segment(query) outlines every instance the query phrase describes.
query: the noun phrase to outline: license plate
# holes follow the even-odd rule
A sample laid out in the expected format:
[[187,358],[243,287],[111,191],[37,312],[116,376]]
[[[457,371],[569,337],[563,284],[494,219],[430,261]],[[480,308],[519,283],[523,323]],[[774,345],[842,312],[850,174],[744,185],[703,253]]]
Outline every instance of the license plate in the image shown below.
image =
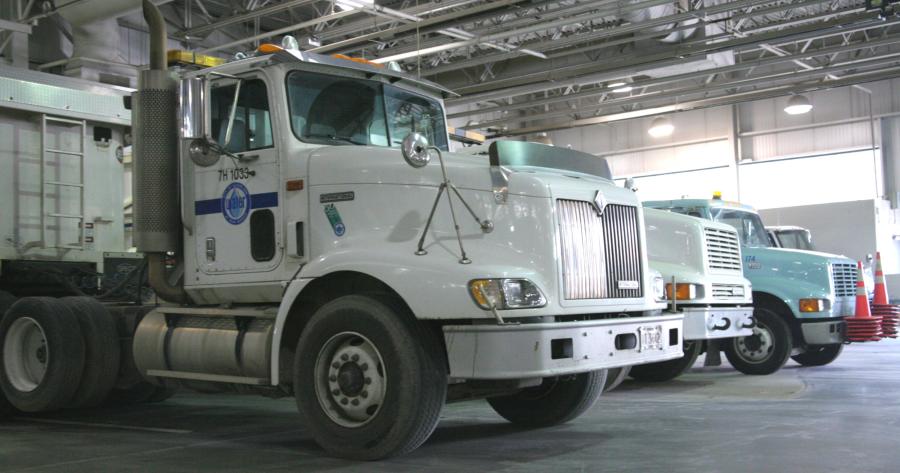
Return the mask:
[[643,326],[638,329],[640,337],[640,351],[653,350],[660,350],[663,348],[662,331],[662,326],[658,325],[654,326]]

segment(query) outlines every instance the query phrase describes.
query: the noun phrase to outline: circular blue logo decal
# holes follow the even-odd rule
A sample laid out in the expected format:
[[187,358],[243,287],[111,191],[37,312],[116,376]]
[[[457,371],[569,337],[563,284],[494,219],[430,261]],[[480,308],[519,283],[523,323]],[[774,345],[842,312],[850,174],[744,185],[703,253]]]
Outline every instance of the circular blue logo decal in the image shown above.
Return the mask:
[[338,236],[342,236],[345,232],[345,227],[343,223],[338,223],[334,225],[334,233]]
[[242,184],[238,182],[234,182],[227,187],[224,192],[222,198],[222,211],[223,215],[228,222],[233,225],[237,225],[243,222],[249,214],[250,208],[250,194],[247,188]]

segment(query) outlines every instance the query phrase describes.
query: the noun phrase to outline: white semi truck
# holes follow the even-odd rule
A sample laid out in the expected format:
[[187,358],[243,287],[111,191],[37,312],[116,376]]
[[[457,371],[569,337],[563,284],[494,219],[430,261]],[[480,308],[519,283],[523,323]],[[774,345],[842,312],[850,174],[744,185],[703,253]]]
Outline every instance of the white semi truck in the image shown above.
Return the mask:
[[12,408],[37,413],[67,406],[73,393],[86,388],[80,374],[107,379],[94,368],[108,341],[96,327],[113,324],[130,343],[139,375],[159,385],[294,397],[313,438],[329,453],[346,458],[375,459],[411,451],[428,438],[446,401],[483,397],[506,419],[527,426],[554,425],[581,415],[599,397],[608,368],[667,360],[682,357],[682,315],[663,315],[648,272],[642,209],[634,193],[614,186],[605,161],[574,151],[523,143],[493,144],[489,159],[448,153],[442,87],[385,67],[300,52],[287,39],[282,46],[265,45],[247,57],[220,66],[176,75],[165,66],[165,25],[155,5],[142,2],[151,31],[151,61],[133,98],[135,244],[146,256],[150,285],[166,304],[147,310],[37,297],[20,298],[0,321],[0,388]]

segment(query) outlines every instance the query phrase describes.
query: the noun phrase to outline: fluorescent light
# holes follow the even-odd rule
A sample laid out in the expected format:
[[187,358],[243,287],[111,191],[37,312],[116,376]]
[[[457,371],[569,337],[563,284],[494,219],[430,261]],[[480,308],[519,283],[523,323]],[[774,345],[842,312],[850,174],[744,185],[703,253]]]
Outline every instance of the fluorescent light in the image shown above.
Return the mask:
[[787,114],[794,115],[798,115],[807,113],[812,110],[813,106],[805,95],[794,95],[789,98],[787,106],[783,109]]
[[610,83],[606,86],[608,86],[608,88],[613,89],[621,87],[627,84],[623,81],[618,81],[616,82]]
[[624,86],[616,88],[611,91],[614,93],[628,93],[632,91],[633,87],[628,85],[624,85]]
[[344,11],[351,10],[364,7],[365,6],[371,6],[374,4],[374,0],[335,0],[335,6],[339,9]]
[[660,138],[670,136],[674,130],[674,125],[668,117],[661,116],[654,119],[652,122],[648,132],[653,138]]

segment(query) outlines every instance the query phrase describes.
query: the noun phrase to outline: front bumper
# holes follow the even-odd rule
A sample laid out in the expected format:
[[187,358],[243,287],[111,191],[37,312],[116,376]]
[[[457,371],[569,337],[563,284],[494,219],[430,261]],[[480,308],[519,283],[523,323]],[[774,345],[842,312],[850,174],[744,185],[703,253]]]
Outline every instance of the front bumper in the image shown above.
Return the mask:
[[803,337],[803,342],[807,345],[823,345],[843,343],[846,335],[846,322],[840,318],[826,321],[806,322],[801,321],[801,329]]
[[574,322],[492,325],[452,325],[443,327],[450,369],[450,377],[461,379],[516,379],[555,376],[669,360],[683,356],[682,347],[683,316],[678,313],[651,317],[634,317]]
[[684,318],[684,340],[702,340],[738,337],[753,335],[752,328],[754,324],[752,307],[684,307],[682,311]]

